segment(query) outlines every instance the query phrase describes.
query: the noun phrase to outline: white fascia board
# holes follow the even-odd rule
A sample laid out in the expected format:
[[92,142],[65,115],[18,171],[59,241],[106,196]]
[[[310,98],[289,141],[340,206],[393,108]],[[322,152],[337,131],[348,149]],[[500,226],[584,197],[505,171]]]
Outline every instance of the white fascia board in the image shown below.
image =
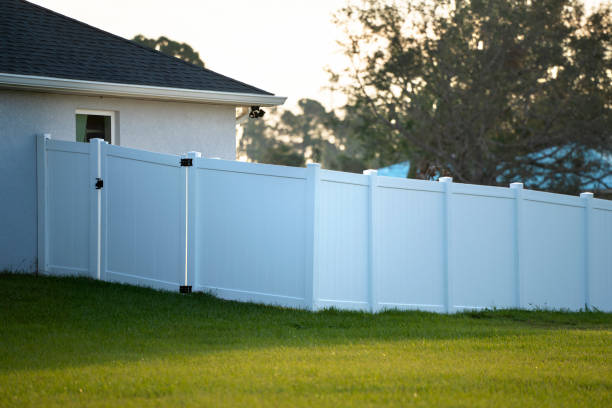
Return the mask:
[[159,100],[166,100],[188,102],[220,104],[239,106],[273,106],[282,105],[287,97],[268,95],[198,90],[141,85],[101,82],[14,74],[0,73],[0,87],[7,88],[66,93],[86,95],[99,95]]

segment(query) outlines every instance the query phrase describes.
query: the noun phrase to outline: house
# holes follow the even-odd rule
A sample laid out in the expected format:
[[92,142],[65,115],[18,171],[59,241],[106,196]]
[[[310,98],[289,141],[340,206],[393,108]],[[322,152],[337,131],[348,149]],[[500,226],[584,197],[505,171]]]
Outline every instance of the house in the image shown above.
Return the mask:
[[163,54],[39,6],[20,0],[0,0],[0,269],[34,270],[36,259],[36,182],[35,134],[51,133],[53,139],[85,142],[94,137],[106,139],[107,143],[160,152],[179,154],[189,151],[200,151],[206,156],[234,160],[236,147],[235,128],[237,116],[244,117],[250,107],[281,105],[285,99],[255,87]]

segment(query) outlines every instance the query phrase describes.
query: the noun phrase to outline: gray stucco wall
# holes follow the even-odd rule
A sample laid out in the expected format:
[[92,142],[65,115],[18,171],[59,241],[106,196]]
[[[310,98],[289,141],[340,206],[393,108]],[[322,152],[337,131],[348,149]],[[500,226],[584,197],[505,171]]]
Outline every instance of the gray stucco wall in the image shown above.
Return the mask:
[[36,161],[35,134],[51,133],[53,139],[74,141],[76,132],[75,110],[80,109],[115,111],[117,123],[116,144],[146,150],[178,154],[193,150],[202,152],[203,156],[234,160],[236,147],[235,132],[235,107],[227,106],[172,102],[148,101],[124,98],[97,97],[0,90],[0,269],[34,271],[36,264],[37,221],[36,206]]

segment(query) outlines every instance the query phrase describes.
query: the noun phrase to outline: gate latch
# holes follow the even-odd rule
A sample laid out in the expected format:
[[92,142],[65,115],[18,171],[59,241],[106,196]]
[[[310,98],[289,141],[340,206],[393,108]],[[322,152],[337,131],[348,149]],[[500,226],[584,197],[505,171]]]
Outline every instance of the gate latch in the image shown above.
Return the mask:
[[98,189],[98,190],[103,188],[103,180],[100,178],[96,178],[95,188]]

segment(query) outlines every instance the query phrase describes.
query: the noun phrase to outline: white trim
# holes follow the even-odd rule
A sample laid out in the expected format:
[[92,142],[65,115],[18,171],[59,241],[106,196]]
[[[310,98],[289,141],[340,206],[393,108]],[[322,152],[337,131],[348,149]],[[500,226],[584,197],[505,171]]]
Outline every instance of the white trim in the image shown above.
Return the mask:
[[77,114],[95,115],[102,116],[109,116],[113,117],[114,115],[114,111],[99,110],[81,109],[76,109],[75,112]]
[[318,299],[316,306],[316,310],[323,310],[328,309],[333,307],[338,309],[345,310],[370,311],[370,307],[368,302],[362,301],[337,300],[329,299]]
[[294,296],[275,294],[253,291],[237,289],[232,289],[207,285],[201,285],[193,288],[194,291],[200,291],[212,293],[214,295],[223,299],[229,300],[258,303],[280,306],[281,307],[292,307],[300,309],[310,309],[310,304],[303,298]]
[[103,95],[146,99],[206,103],[225,104],[237,106],[253,105],[262,106],[272,106],[281,105],[285,102],[286,97],[267,95],[187,89],[140,85],[103,82],[24,75],[0,73],[0,87],[48,91],[58,91],[63,93],[87,95]]
[[[111,117],[111,140],[110,144],[115,145],[116,143],[115,133],[116,135],[115,129],[116,125],[115,116],[115,112],[113,111],[96,110],[82,109],[75,109],[75,116],[79,114],[88,115],[107,116]],[[76,140],[76,132],[75,134],[75,142]]]

